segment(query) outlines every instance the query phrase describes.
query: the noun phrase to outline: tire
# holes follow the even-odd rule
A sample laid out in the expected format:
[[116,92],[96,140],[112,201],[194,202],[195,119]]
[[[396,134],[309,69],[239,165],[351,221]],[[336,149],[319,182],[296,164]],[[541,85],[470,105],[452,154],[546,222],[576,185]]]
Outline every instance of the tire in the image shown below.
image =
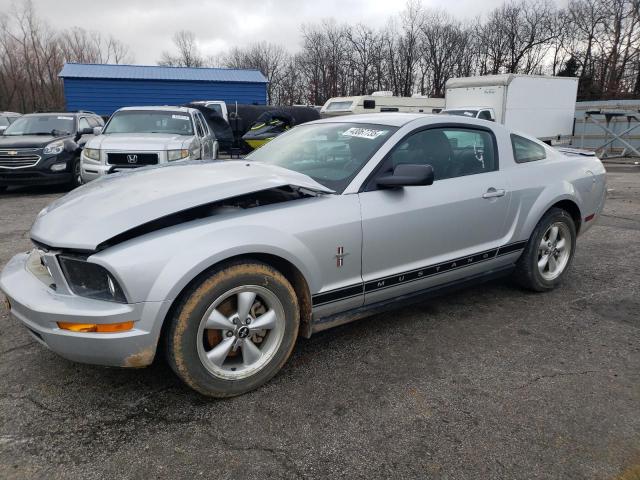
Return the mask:
[[73,162],[72,167],[72,178],[69,183],[69,186],[73,189],[78,187],[82,185],[81,171],[81,167],[80,158],[76,158]]
[[[543,292],[551,290],[558,286],[563,280],[573,260],[576,246],[576,228],[572,217],[564,210],[557,208],[551,208],[538,223],[531,236],[524,251],[516,264],[516,269],[514,273],[514,278],[518,284],[525,288],[538,292]],[[555,239],[553,235],[553,227],[558,229]],[[558,247],[564,238],[564,248]]]
[[1,194],[7,191],[8,187],[6,186],[0,186],[0,194]]
[[[282,274],[268,265],[259,262],[248,261],[230,263],[216,268],[201,278],[181,296],[171,318],[165,337],[165,350],[167,361],[176,374],[189,386],[204,395],[218,398],[236,396],[258,388],[273,377],[281,368],[290,356],[296,341],[299,327],[299,308],[294,289]],[[245,321],[239,319],[245,312],[249,312]]]

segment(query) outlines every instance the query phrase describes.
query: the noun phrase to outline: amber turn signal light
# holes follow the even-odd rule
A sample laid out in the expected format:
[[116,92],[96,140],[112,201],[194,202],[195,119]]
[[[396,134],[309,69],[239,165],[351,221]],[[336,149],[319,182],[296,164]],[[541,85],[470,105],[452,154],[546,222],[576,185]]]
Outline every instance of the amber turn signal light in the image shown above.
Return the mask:
[[57,324],[60,329],[84,333],[92,332],[101,333],[116,333],[126,331],[133,329],[134,323],[133,321],[127,321],[118,323],[104,324],[78,323],[64,322],[57,322]]

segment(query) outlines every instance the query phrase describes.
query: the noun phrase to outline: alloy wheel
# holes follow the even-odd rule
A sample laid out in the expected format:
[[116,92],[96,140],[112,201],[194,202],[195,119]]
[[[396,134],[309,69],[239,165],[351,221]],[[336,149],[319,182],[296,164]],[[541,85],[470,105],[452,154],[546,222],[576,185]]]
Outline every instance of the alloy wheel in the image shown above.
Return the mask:
[[272,360],[279,348],[285,334],[285,322],[284,309],[281,302],[273,292],[264,287],[255,285],[245,285],[228,291],[216,299],[207,310],[200,322],[197,338],[197,349],[199,358],[207,370],[217,377],[229,380],[236,380],[248,377],[260,370]]
[[538,269],[541,275],[545,280],[550,281],[554,280],[562,274],[566,267],[569,261],[572,249],[572,240],[569,228],[564,222],[556,222],[549,226],[542,237],[538,250]]

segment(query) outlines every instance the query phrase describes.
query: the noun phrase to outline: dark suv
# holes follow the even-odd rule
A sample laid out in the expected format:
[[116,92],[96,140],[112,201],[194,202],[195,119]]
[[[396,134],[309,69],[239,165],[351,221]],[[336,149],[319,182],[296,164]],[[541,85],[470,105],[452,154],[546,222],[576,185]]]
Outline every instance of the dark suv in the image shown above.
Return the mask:
[[10,124],[0,137],[0,193],[12,185],[36,185],[67,184],[73,188],[81,183],[80,170],[80,153],[84,145],[94,134],[94,127],[103,127],[104,123],[101,117],[91,112],[74,112],[72,113],[36,113],[21,116]]

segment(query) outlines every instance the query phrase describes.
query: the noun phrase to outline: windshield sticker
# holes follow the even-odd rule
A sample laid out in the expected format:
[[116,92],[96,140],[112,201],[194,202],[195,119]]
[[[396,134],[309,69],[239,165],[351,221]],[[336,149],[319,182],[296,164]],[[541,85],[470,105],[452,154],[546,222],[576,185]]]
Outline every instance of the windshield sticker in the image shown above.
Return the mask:
[[57,119],[62,120],[73,120],[73,117],[62,116],[58,116]]
[[352,127],[341,134],[344,136],[371,139],[375,139],[380,136],[386,134],[389,130],[377,130],[364,128]]
[[175,114],[171,116],[173,117],[171,118],[176,119],[189,121],[189,116],[183,115],[175,115]]

